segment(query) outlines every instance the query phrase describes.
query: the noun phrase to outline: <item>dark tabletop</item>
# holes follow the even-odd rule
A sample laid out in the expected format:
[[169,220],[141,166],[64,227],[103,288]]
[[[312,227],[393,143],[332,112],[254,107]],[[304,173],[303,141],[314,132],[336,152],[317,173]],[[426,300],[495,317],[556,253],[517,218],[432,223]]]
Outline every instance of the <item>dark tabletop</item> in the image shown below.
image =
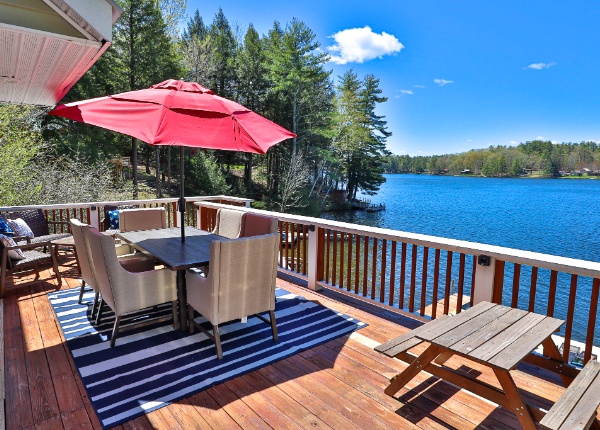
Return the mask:
[[210,255],[210,242],[217,240],[229,240],[223,237],[202,231],[192,227],[185,227],[185,242],[181,242],[181,228],[174,228],[126,232],[117,233],[118,237],[144,252],[153,256],[171,270],[181,270],[208,264]]

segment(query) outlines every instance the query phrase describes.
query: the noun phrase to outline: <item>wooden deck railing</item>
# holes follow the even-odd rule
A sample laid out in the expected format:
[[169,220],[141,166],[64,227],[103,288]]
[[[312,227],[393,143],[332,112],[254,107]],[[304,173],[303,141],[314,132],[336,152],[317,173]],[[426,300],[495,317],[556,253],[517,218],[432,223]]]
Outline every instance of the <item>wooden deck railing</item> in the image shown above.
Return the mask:
[[[162,199],[136,200],[108,201],[71,204],[41,205],[22,206],[0,207],[0,215],[2,212],[21,211],[35,209],[42,209],[48,221],[50,233],[60,233],[68,231],[68,222],[72,217],[97,228],[101,231],[105,231],[105,209],[126,208],[132,208],[165,207],[167,216],[167,225],[173,227],[179,226],[179,214],[177,210],[178,198],[164,198]],[[196,226],[197,214],[197,207],[194,203],[203,201],[228,204],[242,207],[249,206],[253,199],[240,198],[220,195],[222,196],[206,196],[186,198],[185,225]]]
[[[310,288],[317,290],[325,286],[368,300],[384,308],[408,312],[426,318],[436,318],[442,314],[459,313],[463,308],[484,300],[561,318],[567,321],[560,334],[564,336],[564,356],[568,357],[571,343],[575,341],[585,344],[584,362],[590,361],[593,344],[600,344],[598,305],[600,289],[600,263],[482,244],[287,214],[249,209],[251,200],[223,196],[189,197],[185,215],[186,224],[212,231],[217,208],[237,205],[243,210],[274,216],[279,220],[280,242],[279,266],[306,278]],[[168,225],[178,226],[177,198],[16,207],[0,207],[0,212],[41,208],[46,214],[51,229],[60,232],[66,229],[64,221],[75,218],[103,230],[104,207],[166,207]]]
[[[600,283],[600,263],[482,244],[299,216],[251,209],[242,209],[277,217],[281,234],[279,264],[281,268],[306,276],[310,288],[318,289],[325,285],[366,299],[389,309],[404,310],[425,318],[435,318],[443,314],[458,313],[466,307],[483,300],[557,317],[566,320],[560,335],[564,336],[563,354],[568,358],[571,343],[575,340],[585,344],[584,362],[590,361],[593,344],[600,344],[600,331],[597,324]],[[213,226],[216,210],[223,205],[201,202],[198,225],[207,230]]]

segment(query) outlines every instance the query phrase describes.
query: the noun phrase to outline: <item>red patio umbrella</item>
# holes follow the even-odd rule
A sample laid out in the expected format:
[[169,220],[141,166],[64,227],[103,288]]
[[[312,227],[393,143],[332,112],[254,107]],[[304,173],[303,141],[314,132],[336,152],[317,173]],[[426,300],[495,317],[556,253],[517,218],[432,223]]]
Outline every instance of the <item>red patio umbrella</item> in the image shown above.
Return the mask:
[[[98,126],[137,138],[151,145],[180,145],[181,181],[180,200],[179,205],[182,216],[185,209],[183,163],[183,146],[248,152],[264,154],[271,146],[296,135],[233,101],[217,96],[210,90],[196,83],[173,80],[167,80],[143,90],[132,91],[104,97],[76,102],[57,106],[50,114]],[[185,240],[183,221],[182,224],[182,240]]]

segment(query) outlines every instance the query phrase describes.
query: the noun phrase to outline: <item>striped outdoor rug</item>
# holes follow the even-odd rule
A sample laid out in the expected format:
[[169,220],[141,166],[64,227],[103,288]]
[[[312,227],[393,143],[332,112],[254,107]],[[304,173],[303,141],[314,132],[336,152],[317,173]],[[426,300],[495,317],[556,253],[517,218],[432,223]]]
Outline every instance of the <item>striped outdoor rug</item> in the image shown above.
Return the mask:
[[[86,293],[81,305],[77,303],[79,288],[47,293],[92,404],[104,428],[109,428],[202,390],[351,332],[366,325],[361,322],[281,289],[277,289],[276,317],[279,336],[279,342],[273,342],[269,325],[255,317],[249,317],[247,323],[236,322],[220,326],[224,358],[217,361],[214,343],[201,333],[189,334],[174,330],[167,321],[121,332],[114,349],[108,343],[115,316],[105,307],[102,324],[96,328],[89,321],[93,292]],[[171,305],[161,306],[148,317],[142,313],[122,319],[121,328],[133,322],[171,314]]]

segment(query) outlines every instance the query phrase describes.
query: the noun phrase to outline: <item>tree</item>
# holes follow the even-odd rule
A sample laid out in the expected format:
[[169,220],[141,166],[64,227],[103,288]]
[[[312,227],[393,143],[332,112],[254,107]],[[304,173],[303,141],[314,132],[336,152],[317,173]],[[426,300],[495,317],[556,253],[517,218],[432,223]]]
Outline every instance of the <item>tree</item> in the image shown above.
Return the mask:
[[237,44],[232,30],[227,19],[220,7],[210,27],[209,31],[214,49],[213,53],[216,72],[210,84],[212,85],[211,89],[217,94],[223,97],[230,98],[235,96],[236,71],[235,66],[235,59]]
[[367,194],[374,194],[385,180],[383,176],[384,170],[384,157],[389,154],[385,146],[385,140],[392,134],[387,131],[385,117],[376,115],[375,111],[378,104],[384,102],[388,99],[380,96],[379,81],[370,74],[361,81],[352,69],[341,76],[337,91],[336,104],[337,108],[335,120],[336,134],[334,138],[334,144],[342,166],[348,199],[355,199],[359,189]]
[[[329,72],[325,71],[323,66],[328,60],[328,55],[317,51],[320,46],[313,31],[304,23],[294,18],[282,33],[277,21],[270,33],[268,55],[268,61],[271,79],[274,84],[274,90],[282,92],[287,97],[292,109],[291,122],[292,131],[300,137],[302,116],[308,115],[308,99],[303,97],[304,93],[314,89],[315,84],[329,79]],[[292,142],[292,158],[296,155],[298,138],[294,138]]]
[[[268,86],[266,60],[266,56],[263,42],[251,23],[245,35],[243,45],[239,47],[236,57],[236,61],[238,78],[238,99],[241,104],[258,113],[262,112]],[[246,189],[250,192],[252,191],[252,169],[253,153],[247,153],[245,157],[244,176]]]

